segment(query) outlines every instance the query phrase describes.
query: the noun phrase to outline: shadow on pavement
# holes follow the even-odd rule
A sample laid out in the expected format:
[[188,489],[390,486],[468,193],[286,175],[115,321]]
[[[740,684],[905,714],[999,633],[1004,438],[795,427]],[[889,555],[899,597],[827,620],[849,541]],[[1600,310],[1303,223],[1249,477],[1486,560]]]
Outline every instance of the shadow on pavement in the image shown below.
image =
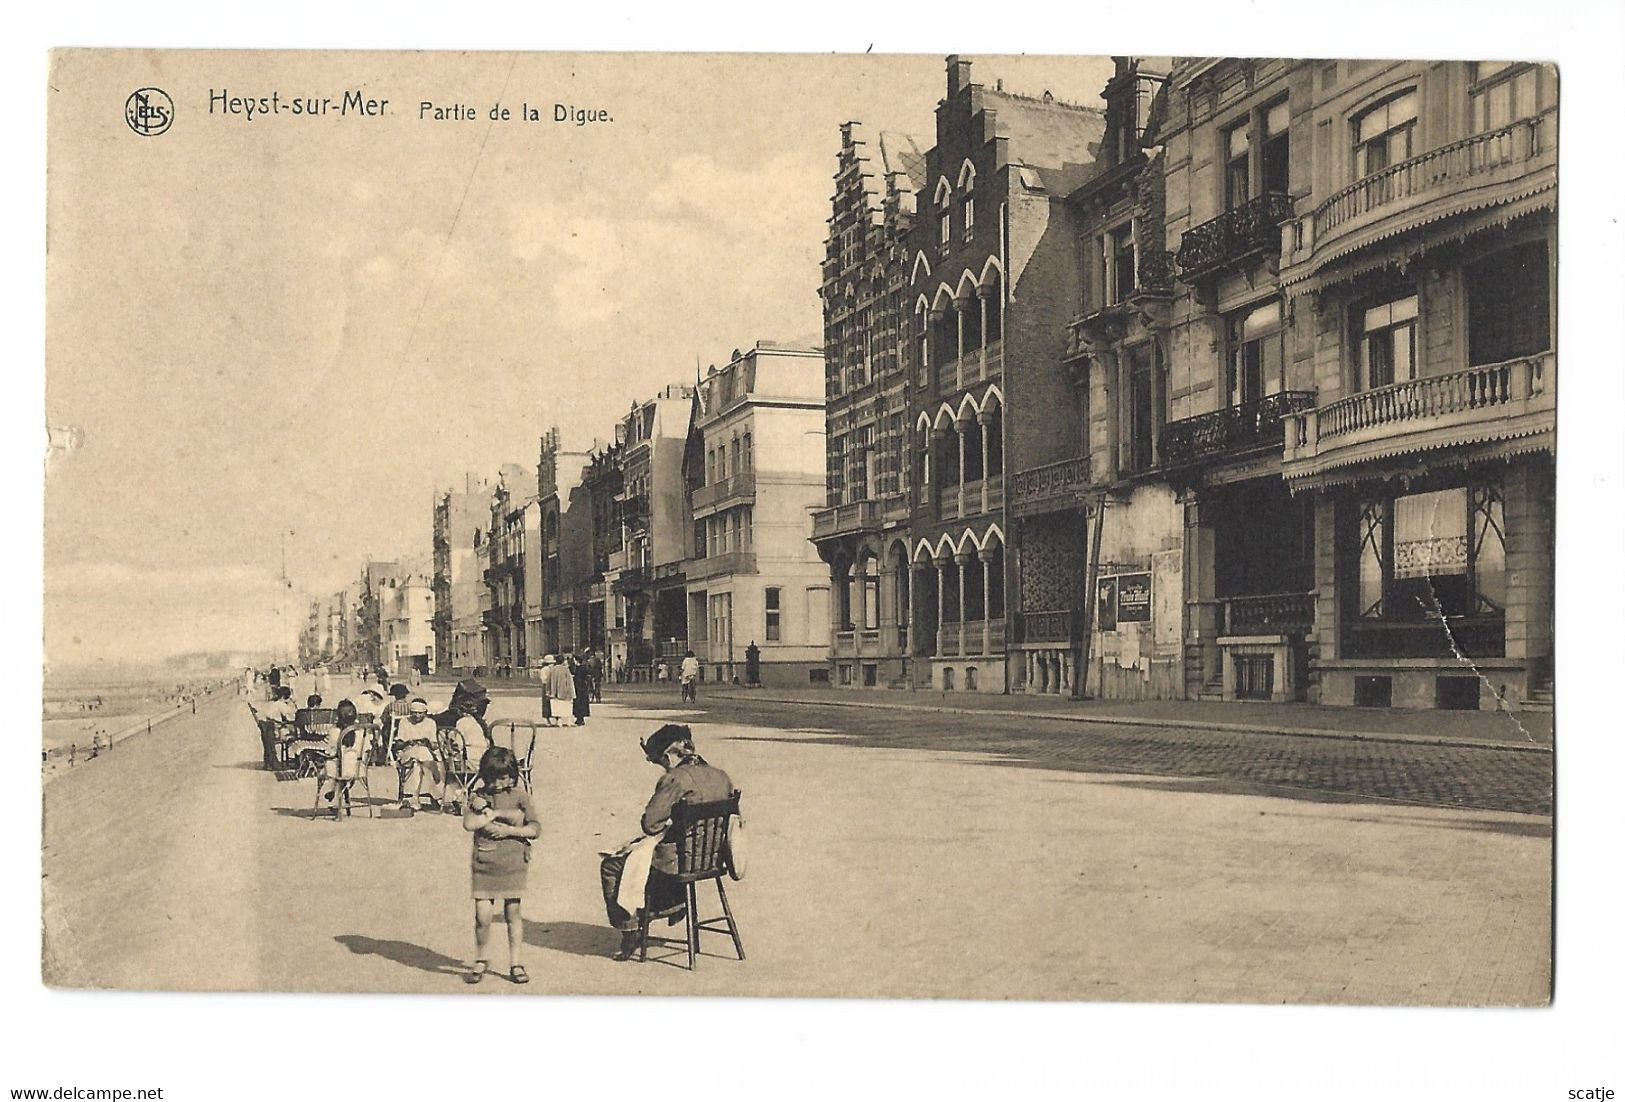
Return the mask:
[[356,955],[381,957],[392,962],[434,974],[460,976],[468,970],[466,963],[422,946],[400,941],[376,939],[356,934],[336,935],[334,940]]
[[[1453,746],[1312,738],[1264,733],[1189,730],[1081,731],[1077,726],[1039,720],[991,721],[991,717],[937,714],[922,722],[855,712],[834,729],[824,717],[809,723],[808,708],[759,708],[740,706],[693,713],[692,722],[747,728],[743,740],[808,745],[978,754],[988,764],[1092,774],[1133,774],[1113,783],[1188,792],[1258,794],[1323,803],[1373,802],[1550,816],[1552,812],[1552,762],[1549,755]],[[1467,829],[1499,829],[1483,819]]]
[[214,764],[213,769],[261,772],[275,772],[265,768],[262,762],[255,760],[246,760],[241,762],[221,764]]
[[606,925],[594,925],[571,921],[542,920],[526,918],[524,942],[531,946],[580,956],[609,958],[619,945],[619,933]]

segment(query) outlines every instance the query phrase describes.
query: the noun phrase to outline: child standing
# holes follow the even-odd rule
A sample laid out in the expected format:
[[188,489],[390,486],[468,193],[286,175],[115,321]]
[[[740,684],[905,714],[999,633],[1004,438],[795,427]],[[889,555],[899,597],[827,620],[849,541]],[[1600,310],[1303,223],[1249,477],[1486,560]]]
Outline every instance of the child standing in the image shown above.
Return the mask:
[[532,807],[531,794],[520,787],[518,760],[508,747],[492,746],[481,757],[477,782],[467,799],[463,826],[474,835],[471,864],[477,958],[465,981],[478,984],[489,970],[488,948],[495,901],[502,900],[507,930],[510,966],[509,977],[516,984],[528,983],[529,977],[518,958],[523,939],[522,897],[526,882],[532,841],[540,836],[540,826]]

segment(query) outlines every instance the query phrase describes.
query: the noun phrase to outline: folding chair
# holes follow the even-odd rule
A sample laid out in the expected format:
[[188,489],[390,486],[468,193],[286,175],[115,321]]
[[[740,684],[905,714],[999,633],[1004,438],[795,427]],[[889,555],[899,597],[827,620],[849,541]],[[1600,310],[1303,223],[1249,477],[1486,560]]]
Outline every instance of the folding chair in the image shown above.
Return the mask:
[[534,721],[510,719],[497,720],[491,725],[490,736],[492,744],[505,746],[513,752],[517,760],[522,784],[527,792],[533,790],[532,781],[533,757],[537,739],[537,733],[542,725]]
[[[727,933],[732,939],[739,960],[745,960],[741,939],[722,883],[727,874],[727,848],[729,824],[739,810],[740,792],[735,790],[727,800],[691,804],[683,801],[675,807],[666,840],[675,840],[677,853],[677,881],[684,886],[686,898],[685,923],[688,969],[695,969],[701,931]],[[721,916],[700,920],[697,910],[697,884],[708,881],[715,883],[723,911]],[[639,919],[640,961],[646,960],[652,911],[648,894]]]

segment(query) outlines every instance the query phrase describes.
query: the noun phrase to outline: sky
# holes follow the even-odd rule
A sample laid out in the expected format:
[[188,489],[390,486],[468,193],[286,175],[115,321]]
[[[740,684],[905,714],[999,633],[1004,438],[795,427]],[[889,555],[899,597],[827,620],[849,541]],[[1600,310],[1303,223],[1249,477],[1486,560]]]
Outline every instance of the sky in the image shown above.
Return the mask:
[[[47,426],[45,637],[48,664],[147,659],[200,650],[272,647],[290,641],[303,615],[303,594],[328,595],[353,581],[365,559],[428,554],[435,493],[512,461],[534,466],[540,433],[557,424],[569,446],[608,438],[629,404],[760,338],[820,344],[819,268],[842,121],[910,133],[929,148],[945,80],[942,56],[670,54],[111,52],[57,53],[48,91]],[[973,80],[1093,104],[1112,67],[1107,58],[973,57]],[[164,89],[176,106],[168,132],[144,138],[125,125],[125,98],[144,85]],[[348,90],[390,102],[377,116],[334,113]],[[551,121],[556,103],[608,112],[612,121],[578,125]],[[282,113],[226,113],[227,102],[277,93]],[[334,101],[328,115],[291,114],[292,99]],[[423,101],[469,120],[420,118]],[[542,110],[543,122],[521,121],[524,104]],[[499,102],[511,118],[489,120]]]

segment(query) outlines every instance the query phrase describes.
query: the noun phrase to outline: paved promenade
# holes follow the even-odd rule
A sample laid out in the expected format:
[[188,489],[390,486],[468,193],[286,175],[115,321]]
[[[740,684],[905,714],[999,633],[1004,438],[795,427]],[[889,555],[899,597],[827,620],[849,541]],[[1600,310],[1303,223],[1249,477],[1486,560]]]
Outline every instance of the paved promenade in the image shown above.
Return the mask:
[[[254,766],[259,743],[242,704],[220,702],[123,747],[118,768],[77,771],[48,787],[45,832],[47,979],[57,984],[157,988],[409,991],[467,994],[631,993],[1521,1005],[1544,1002],[1549,984],[1551,818],[1549,810],[1550,755],[1471,747],[1384,745],[1234,732],[1218,738],[1183,729],[1121,731],[1042,720],[847,709],[708,698],[693,712],[644,693],[613,693],[587,726],[545,732],[535,780],[545,823],[526,898],[529,987],[494,977],[471,989],[458,976],[471,953],[467,836],[451,816],[312,821],[312,782],[280,783]],[[637,737],[674,716],[693,722],[702,752],[742,787],[752,846],[750,878],[730,891],[749,958],[740,963],[718,936],[693,975],[670,963],[614,964],[596,879],[597,852],[623,842],[658,774],[637,755]],[[494,682],[494,716],[538,714],[530,686]],[[1414,784],[1400,795],[1370,795],[1367,775],[1382,773]],[[375,796],[393,795],[392,770],[374,771]],[[1134,739],[1140,758],[1126,758],[1104,737]],[[1303,757],[1307,745],[1336,748],[1343,757]],[[1456,776],[1473,801],[1432,779]],[[1283,776],[1252,776],[1272,762]]]

